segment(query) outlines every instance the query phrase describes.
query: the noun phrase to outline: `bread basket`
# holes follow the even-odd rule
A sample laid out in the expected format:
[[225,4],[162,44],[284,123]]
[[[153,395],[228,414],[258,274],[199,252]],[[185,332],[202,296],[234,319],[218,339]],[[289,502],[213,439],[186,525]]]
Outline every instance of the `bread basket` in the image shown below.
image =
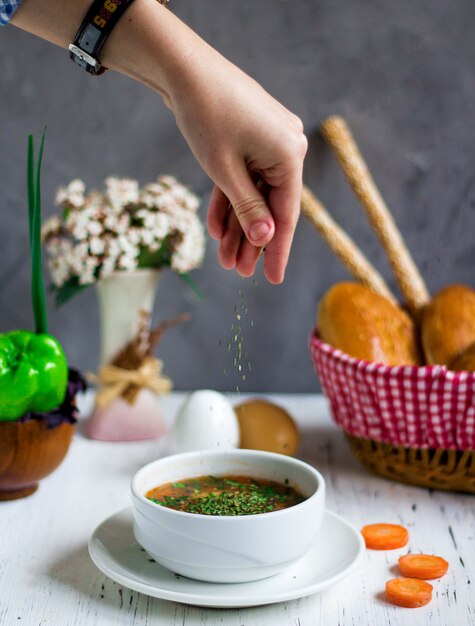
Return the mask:
[[453,372],[442,366],[387,366],[356,359],[334,348],[320,340],[316,333],[310,338],[310,352],[314,367],[329,403],[333,419],[344,431],[355,455],[364,465],[384,477],[406,483],[437,489],[475,493],[475,372]]
[[[344,430],[355,455],[362,463],[382,476],[406,483],[438,489],[475,493],[475,372],[453,371],[442,365],[389,365],[355,358],[322,341],[316,332],[310,338],[310,352],[314,367],[330,406],[334,420]],[[301,210],[357,282],[382,297],[395,307],[405,310],[419,329],[425,307],[432,301],[429,291],[383,197],[380,192],[345,120],[337,116],[329,116],[321,125],[322,135],[332,150],[385,252],[403,300],[401,304],[382,276],[342,227],[334,220],[321,201],[305,185],[302,193]],[[385,363],[406,362],[393,354]],[[407,363],[415,363],[419,360],[406,353]],[[367,358],[378,358],[369,349]]]

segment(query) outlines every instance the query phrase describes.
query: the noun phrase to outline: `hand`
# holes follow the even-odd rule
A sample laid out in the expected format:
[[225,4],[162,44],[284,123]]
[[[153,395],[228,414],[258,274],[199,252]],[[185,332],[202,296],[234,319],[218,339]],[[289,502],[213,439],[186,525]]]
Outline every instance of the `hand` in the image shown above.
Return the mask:
[[[227,269],[236,269],[243,277],[252,275],[263,247],[266,247],[264,266],[265,275],[269,281],[276,284],[282,282],[300,209],[303,162],[307,147],[301,121],[273,98],[256,82],[205,44],[193,57],[198,60],[190,71],[180,75],[168,90],[170,104],[180,129],[198,160],[215,184],[211,198],[208,215],[208,227],[211,237],[220,240],[219,251],[220,263]],[[256,186],[256,181],[260,176],[266,184],[268,193],[264,195]]]
[[[174,112],[178,125],[196,157],[215,184],[209,208],[208,225],[211,236],[220,239],[219,256],[223,267],[234,268],[244,276],[252,275],[262,249],[266,247],[264,267],[266,276],[271,283],[282,283],[300,207],[303,162],[307,145],[300,120],[274,99],[256,82],[220,55],[168,10],[154,0],[136,0],[114,28],[101,53],[103,64],[144,83],[161,94],[167,106]],[[67,48],[90,4],[90,0],[23,0],[12,21],[17,26]],[[268,193],[266,197],[255,187],[256,174],[267,184]]]

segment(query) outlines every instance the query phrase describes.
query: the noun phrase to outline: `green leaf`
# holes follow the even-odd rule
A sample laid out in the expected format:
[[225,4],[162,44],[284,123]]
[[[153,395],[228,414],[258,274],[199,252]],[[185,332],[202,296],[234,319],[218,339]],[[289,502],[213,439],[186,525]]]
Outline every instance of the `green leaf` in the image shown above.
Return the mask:
[[28,203],[29,228],[30,242],[30,252],[31,250],[31,235],[33,231],[32,225],[33,223],[33,218],[35,198],[34,189],[34,137],[30,134],[28,138],[28,152],[27,175]]
[[55,303],[56,307],[60,307],[66,303],[75,296],[91,285],[87,284],[80,284],[77,276],[70,279],[59,288],[54,288],[55,294]]
[[205,296],[203,293],[198,287],[194,280],[188,272],[180,273],[179,276],[186,285],[190,287],[193,292],[199,299],[203,301],[205,300]]
[[28,195],[30,238],[30,249],[32,278],[31,285],[32,300],[35,322],[35,333],[40,334],[48,332],[48,326],[44,285],[43,279],[42,266],[41,229],[41,186],[40,182],[42,161],[46,129],[45,127],[42,135],[36,169],[36,178],[34,190],[33,191],[34,167],[34,162],[33,139],[32,135],[29,136],[28,147]]
[[156,268],[169,267],[171,262],[171,251],[169,246],[168,235],[162,242],[161,246],[155,251],[151,251],[147,248],[143,248],[140,252],[138,259],[138,267],[142,269],[145,268]]

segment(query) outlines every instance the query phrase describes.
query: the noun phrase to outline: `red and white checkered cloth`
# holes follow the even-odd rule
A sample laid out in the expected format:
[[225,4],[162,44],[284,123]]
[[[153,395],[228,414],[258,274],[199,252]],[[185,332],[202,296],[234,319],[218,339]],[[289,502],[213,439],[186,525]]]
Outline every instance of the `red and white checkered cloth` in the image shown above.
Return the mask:
[[310,341],[310,350],[313,363],[322,385],[323,390],[330,402],[332,413],[336,423],[351,435],[413,448],[475,449],[475,372],[453,372],[442,366],[388,366],[356,359],[332,347],[313,335]]

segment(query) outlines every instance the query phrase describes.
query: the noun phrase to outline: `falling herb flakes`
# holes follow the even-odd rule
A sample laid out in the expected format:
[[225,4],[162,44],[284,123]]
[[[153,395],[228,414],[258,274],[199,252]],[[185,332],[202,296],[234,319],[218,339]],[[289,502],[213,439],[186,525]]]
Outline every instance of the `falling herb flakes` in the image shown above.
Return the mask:
[[[231,338],[226,344],[226,351],[232,355],[234,369],[238,374],[240,380],[244,382],[247,376],[247,373],[251,371],[251,365],[250,361],[246,359],[246,355],[244,347],[244,336],[243,327],[247,326],[246,319],[248,315],[249,309],[247,301],[247,297],[244,291],[240,288],[239,293],[239,304],[235,305],[233,313],[235,320],[231,325]],[[228,378],[228,372],[227,368],[223,368],[223,374]],[[250,320],[249,327],[254,328],[254,320]],[[236,392],[240,394],[239,386],[236,384]],[[253,285],[257,285],[257,282],[253,279]],[[218,345],[222,345],[221,339]]]

